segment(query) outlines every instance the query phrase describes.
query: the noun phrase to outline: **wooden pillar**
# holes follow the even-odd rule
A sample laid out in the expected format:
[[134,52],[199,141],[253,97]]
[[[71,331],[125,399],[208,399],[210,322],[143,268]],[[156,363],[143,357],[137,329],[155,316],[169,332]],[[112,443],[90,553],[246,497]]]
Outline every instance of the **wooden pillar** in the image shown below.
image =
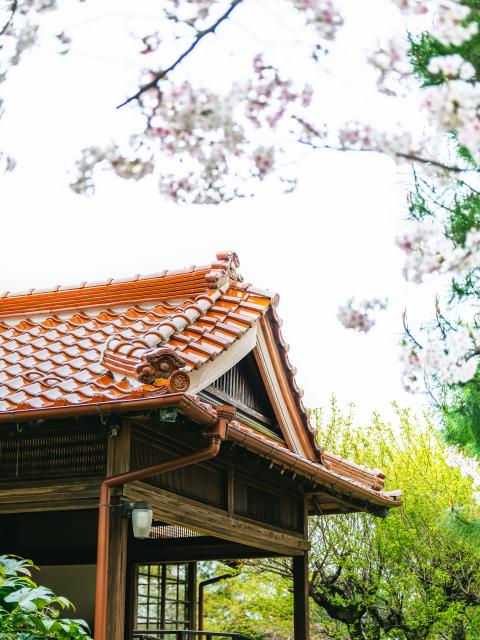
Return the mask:
[[187,571],[188,578],[187,593],[187,598],[190,603],[190,617],[189,626],[191,630],[196,630],[197,624],[197,562],[189,563]]
[[309,593],[308,570],[308,552],[301,556],[297,556],[293,557],[293,579],[294,601],[294,640],[309,640]]
[[[128,520],[121,518],[120,509],[115,507],[110,509],[110,529],[107,615],[107,630],[106,637],[110,640],[124,640],[125,634],[126,604],[127,543],[128,535]],[[129,470],[130,456],[130,424],[125,421],[119,425],[118,433],[112,432],[109,437],[107,467],[107,476],[118,474]],[[113,495],[111,501],[113,505],[118,505],[121,497]]]

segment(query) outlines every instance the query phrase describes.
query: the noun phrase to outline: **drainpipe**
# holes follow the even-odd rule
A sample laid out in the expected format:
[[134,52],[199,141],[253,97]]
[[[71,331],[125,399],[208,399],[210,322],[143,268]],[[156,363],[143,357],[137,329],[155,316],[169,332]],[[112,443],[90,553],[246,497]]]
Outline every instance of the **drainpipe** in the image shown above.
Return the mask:
[[[237,574],[227,573],[229,574],[225,574],[201,581],[198,586],[198,631],[204,631],[204,590],[207,586],[224,580],[230,578],[236,577]],[[200,640],[203,640],[203,636],[200,636]]]
[[210,441],[208,446],[193,453],[163,463],[138,470],[127,472],[106,478],[101,484],[100,491],[97,550],[94,640],[106,640],[107,605],[109,542],[110,500],[112,487],[118,487],[132,481],[139,480],[158,475],[185,467],[213,458],[218,454],[222,440],[225,438],[227,425],[235,416],[235,409],[227,406],[216,406],[217,419],[212,429],[207,432],[206,436]]

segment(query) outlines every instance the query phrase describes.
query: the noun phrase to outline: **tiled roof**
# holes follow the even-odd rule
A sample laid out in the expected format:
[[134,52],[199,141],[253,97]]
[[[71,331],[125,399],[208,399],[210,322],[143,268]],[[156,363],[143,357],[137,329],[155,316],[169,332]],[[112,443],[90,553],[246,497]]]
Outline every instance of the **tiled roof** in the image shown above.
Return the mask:
[[160,395],[167,391],[166,387],[142,383],[138,378],[137,368],[142,364],[146,353],[161,344],[168,344],[185,363],[183,370],[189,372],[214,359],[242,336],[271,307],[273,295],[244,288],[236,271],[238,260],[235,254],[219,254],[217,261],[210,265],[120,280],[112,280],[17,293],[4,293],[0,299],[0,413],[70,405],[107,402]]
[[[288,359],[288,347],[281,335],[281,322],[275,310],[279,296],[244,283],[237,271],[239,264],[236,253],[220,253],[213,264],[124,279],[56,287],[52,289],[0,294],[0,422],[13,421],[96,408],[100,413],[110,411],[115,404],[122,409],[134,405],[150,406],[168,393],[179,397],[184,389],[171,385],[176,373],[178,385],[183,383],[182,374],[189,375],[227,350],[266,315],[282,362],[292,395],[312,445],[316,446],[302,398],[303,393],[295,383],[295,369]],[[382,493],[384,478],[380,472],[369,471],[318,450],[318,463],[302,457],[241,425],[230,427],[231,438],[262,455],[270,456],[308,476],[328,473],[334,484],[343,478],[351,488],[357,485],[377,498],[377,504],[392,504],[399,501]],[[216,411],[195,398],[184,394],[183,399],[205,411]],[[161,377],[162,367],[167,367],[169,374]]]

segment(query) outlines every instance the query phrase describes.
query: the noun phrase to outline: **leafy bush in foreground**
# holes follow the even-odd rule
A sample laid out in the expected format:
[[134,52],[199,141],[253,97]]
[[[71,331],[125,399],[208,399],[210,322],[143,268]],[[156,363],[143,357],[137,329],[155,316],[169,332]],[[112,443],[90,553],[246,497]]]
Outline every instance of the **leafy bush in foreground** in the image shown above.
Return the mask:
[[87,624],[81,620],[68,619],[59,617],[59,611],[74,606],[65,598],[54,594],[50,589],[36,584],[31,578],[31,569],[35,567],[30,560],[25,560],[14,556],[4,555],[0,557],[0,640],[36,640],[46,638],[64,640],[91,640]]

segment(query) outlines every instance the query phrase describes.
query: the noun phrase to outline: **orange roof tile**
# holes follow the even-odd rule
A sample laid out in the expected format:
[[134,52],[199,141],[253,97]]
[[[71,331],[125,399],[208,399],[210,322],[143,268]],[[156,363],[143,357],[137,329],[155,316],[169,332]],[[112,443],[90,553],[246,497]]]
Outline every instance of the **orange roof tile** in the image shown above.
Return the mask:
[[[217,260],[209,265],[123,279],[56,287],[52,289],[0,294],[0,421],[17,420],[49,411],[56,413],[94,406],[101,412],[116,405],[124,407],[141,399],[152,400],[173,391],[167,380],[149,380],[157,351],[164,351],[180,363],[181,371],[187,374],[213,360],[226,350],[267,314],[297,407],[312,444],[316,446],[305,408],[301,400],[303,393],[295,383],[295,369],[288,360],[288,347],[281,336],[281,322],[276,313],[278,296],[243,283],[237,271],[239,264],[236,253],[217,253]],[[322,464],[309,461],[247,429],[233,426],[229,431],[246,446],[256,442],[259,453],[267,441],[280,458],[296,466],[301,459],[307,465],[303,470],[308,477],[315,467],[331,475],[368,488],[368,492],[382,490],[384,477],[327,454],[317,455]],[[378,497],[381,504],[395,502],[386,497]]]
[[233,254],[219,254],[214,264],[133,278],[75,285],[20,293],[3,293],[0,298],[0,413],[67,405],[77,405],[159,395],[166,392],[166,387],[143,384],[138,380],[137,369],[148,352],[159,345],[168,343],[185,363],[184,371],[196,369],[215,358],[243,335],[271,307],[272,294],[259,294],[242,289],[241,278],[237,273],[238,258]]

